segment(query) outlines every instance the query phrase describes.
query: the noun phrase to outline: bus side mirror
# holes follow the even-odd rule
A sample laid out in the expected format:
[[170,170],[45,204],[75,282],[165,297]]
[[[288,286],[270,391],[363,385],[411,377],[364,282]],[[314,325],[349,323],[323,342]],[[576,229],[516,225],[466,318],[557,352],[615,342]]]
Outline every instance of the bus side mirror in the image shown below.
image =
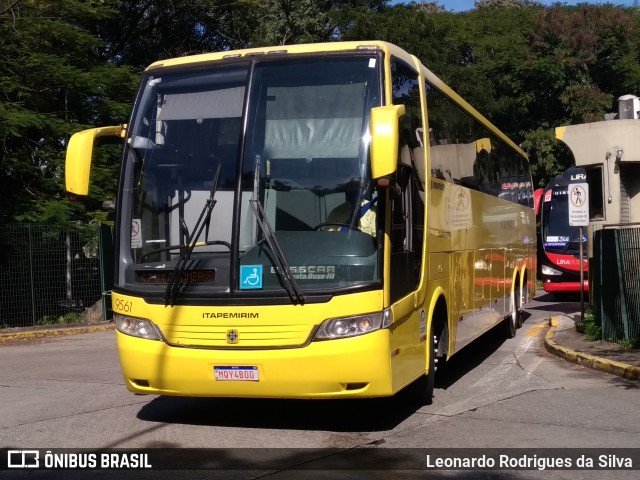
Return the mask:
[[388,105],[390,106],[376,107],[371,109],[370,122],[371,142],[370,153],[371,161],[372,179],[378,179],[387,176],[397,171],[399,142],[399,118],[405,114],[405,105]]
[[125,124],[118,126],[113,126],[89,129],[75,133],[70,139],[67,147],[65,165],[65,177],[66,189],[71,195],[88,196],[90,173],[92,158],[93,148],[96,138],[110,136],[123,138],[126,130]]

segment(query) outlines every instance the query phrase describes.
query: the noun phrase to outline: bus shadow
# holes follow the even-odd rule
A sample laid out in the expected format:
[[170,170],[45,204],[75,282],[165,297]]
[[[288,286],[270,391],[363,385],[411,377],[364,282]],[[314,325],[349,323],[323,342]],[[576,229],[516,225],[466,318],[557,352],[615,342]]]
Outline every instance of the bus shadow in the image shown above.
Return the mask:
[[[554,295],[550,293],[543,292],[538,294],[531,303],[526,306],[527,310],[535,311],[561,313],[567,314],[579,312],[581,308],[579,294],[567,295],[566,299],[562,301],[558,301]],[[588,300],[585,296],[585,307],[588,307]]]
[[[500,324],[488,331],[465,347],[442,366],[438,366],[435,382],[435,388],[446,390],[467,374],[485,362],[489,357],[495,353],[506,340],[502,334],[500,329],[504,326]],[[523,320],[526,321],[532,315],[523,310]]]
[[417,411],[417,406],[408,402],[404,391],[393,397],[377,399],[308,400],[224,398],[204,398],[158,397],[142,407],[137,416],[142,421],[208,426],[255,428],[266,429],[309,430],[343,432],[368,432],[392,430]]
[[[362,399],[314,400],[221,398],[157,397],[142,407],[137,416],[141,421],[209,426],[348,432],[371,432],[392,430],[416,412],[420,407],[412,400],[412,388],[406,388],[389,398]],[[445,390],[488,359],[506,341],[499,330],[501,324],[485,333],[458,353],[443,366],[439,367],[435,382],[435,388]],[[525,311],[523,315],[525,321],[532,315]]]

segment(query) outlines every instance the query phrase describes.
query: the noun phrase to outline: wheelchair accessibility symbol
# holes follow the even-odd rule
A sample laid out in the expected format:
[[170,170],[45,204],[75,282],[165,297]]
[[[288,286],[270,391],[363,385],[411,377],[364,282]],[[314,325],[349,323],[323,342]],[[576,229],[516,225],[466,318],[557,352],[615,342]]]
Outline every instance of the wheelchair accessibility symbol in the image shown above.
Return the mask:
[[241,265],[240,268],[240,289],[262,289],[263,266],[261,265]]

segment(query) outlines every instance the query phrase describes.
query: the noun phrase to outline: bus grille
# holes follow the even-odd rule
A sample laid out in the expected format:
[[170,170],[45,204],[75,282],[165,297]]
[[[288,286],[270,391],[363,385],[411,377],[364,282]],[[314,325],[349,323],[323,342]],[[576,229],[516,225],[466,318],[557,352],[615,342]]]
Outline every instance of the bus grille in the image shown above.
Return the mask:
[[171,325],[161,327],[164,335],[168,343],[178,346],[212,348],[260,348],[291,347],[303,345],[307,342],[311,333],[312,327],[306,324],[272,325],[261,324],[257,325],[185,325]]

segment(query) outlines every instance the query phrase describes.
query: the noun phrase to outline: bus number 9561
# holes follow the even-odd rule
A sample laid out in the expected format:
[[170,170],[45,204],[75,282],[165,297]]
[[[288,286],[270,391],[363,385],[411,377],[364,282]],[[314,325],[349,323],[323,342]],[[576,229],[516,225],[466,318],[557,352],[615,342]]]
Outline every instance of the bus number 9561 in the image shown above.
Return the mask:
[[127,313],[131,313],[132,309],[132,303],[133,302],[120,299],[115,299],[114,306],[116,311]]

